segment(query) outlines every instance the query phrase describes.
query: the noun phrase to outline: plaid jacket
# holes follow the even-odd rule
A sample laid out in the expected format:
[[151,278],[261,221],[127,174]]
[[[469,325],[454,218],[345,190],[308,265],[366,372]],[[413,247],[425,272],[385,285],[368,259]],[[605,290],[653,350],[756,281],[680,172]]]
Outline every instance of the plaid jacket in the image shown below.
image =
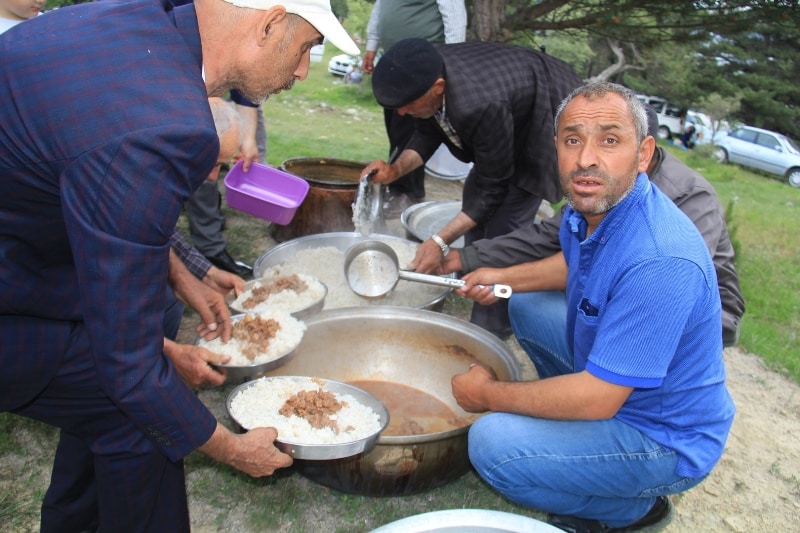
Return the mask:
[[554,142],[554,115],[559,104],[575,88],[584,83],[572,67],[557,59],[535,50],[497,43],[472,41],[458,44],[441,45],[438,49],[444,61],[445,93],[448,119],[465,147],[461,150],[452,143],[433,118],[417,121],[417,131],[407,147],[418,152],[426,162],[443,141],[453,154],[462,161],[475,163],[466,181],[463,199],[463,211],[474,220],[483,221],[500,205],[511,182],[535,196],[554,202],[561,199]]

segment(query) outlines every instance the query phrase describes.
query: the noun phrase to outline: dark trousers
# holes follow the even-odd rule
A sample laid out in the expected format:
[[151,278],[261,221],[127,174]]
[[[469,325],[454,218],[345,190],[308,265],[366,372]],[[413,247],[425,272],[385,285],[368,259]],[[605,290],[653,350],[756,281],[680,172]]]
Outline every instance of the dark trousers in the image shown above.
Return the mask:
[[[41,533],[114,532],[118,531],[135,532],[190,531],[190,526],[182,461],[172,462],[156,448],[152,441],[130,424],[129,419],[98,389],[92,359],[78,354],[89,346],[85,339],[76,339],[73,350],[65,356],[61,371],[34,403],[16,412],[61,428],[60,438],[54,460],[51,482],[42,503]],[[165,334],[175,339],[184,307],[169,290],[165,315]]]
[[[414,118],[408,115],[400,115],[394,110],[384,109],[385,124],[390,144],[390,154],[397,148],[401,151],[406,147],[414,132]],[[421,199],[425,197],[425,187],[424,183],[425,173],[424,164],[390,184],[388,188],[391,193],[398,194],[404,193],[416,199]]]
[[[531,224],[534,220],[542,200],[512,185],[505,199],[490,218],[469,231],[465,236],[465,245],[469,245],[475,241],[485,238],[490,238],[506,234],[525,225]],[[510,330],[510,322],[508,312],[508,300],[502,299],[491,305],[486,306],[474,304],[470,321],[475,324],[496,333],[500,333]]]

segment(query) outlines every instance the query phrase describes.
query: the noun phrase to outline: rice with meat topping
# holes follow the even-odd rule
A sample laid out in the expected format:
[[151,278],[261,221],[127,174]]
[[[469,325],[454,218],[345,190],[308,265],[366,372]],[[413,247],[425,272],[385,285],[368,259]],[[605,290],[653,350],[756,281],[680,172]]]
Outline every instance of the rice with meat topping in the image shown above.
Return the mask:
[[[265,351],[260,352],[251,360],[245,355],[250,347],[250,343],[233,336],[227,343],[223,343],[220,337],[211,341],[207,341],[202,338],[198,340],[198,345],[218,354],[231,356],[230,361],[223,366],[244,366],[262,364],[273,360],[295,349],[301,341],[306,329],[305,323],[297,319],[286,311],[275,309],[266,312],[249,315],[251,317],[257,317],[264,320],[273,320],[279,324]],[[238,315],[233,318],[234,323],[245,319],[248,315]]]
[[[290,313],[294,313],[308,308],[321,300],[325,296],[326,290],[324,285],[317,279],[309,275],[298,273],[281,276],[266,276],[253,281],[229,306],[242,312],[259,313],[275,309],[284,310]],[[259,290],[263,291],[265,288],[270,292],[263,297],[258,297]],[[297,278],[301,284],[286,282],[292,278]],[[279,291],[272,288],[282,283],[283,287]]]
[[274,427],[277,431],[279,440],[296,444],[336,444],[357,441],[371,436],[381,429],[381,418],[372,408],[361,403],[350,394],[342,394],[330,391],[344,406],[333,415],[341,429],[337,434],[332,427],[313,428],[309,421],[294,414],[288,417],[280,414],[280,410],[289,398],[301,391],[316,391],[325,388],[325,380],[304,380],[300,381],[287,377],[269,377],[252,381],[230,399],[230,414],[239,425],[248,430],[258,427]]

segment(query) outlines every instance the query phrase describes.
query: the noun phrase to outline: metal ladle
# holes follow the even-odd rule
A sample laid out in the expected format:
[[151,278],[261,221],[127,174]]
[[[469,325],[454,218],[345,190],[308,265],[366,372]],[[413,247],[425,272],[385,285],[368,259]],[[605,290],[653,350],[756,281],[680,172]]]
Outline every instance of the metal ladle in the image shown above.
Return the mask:
[[[355,293],[365,297],[372,298],[383,296],[390,293],[400,279],[453,288],[463,288],[467,283],[460,279],[450,278],[400,269],[398,257],[394,249],[383,241],[375,240],[364,240],[351,245],[345,253],[344,270],[345,276],[350,287]],[[493,293],[496,297],[509,298],[513,290],[507,285],[496,284],[492,286]]]

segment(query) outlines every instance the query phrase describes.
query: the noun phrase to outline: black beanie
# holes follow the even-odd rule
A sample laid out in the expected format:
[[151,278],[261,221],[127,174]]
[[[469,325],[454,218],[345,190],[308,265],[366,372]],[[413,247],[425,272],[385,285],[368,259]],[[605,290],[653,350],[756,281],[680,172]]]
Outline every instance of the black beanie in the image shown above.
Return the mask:
[[410,38],[399,41],[385,52],[380,59],[374,69],[372,81],[373,91],[377,101],[385,108],[394,109],[404,106],[416,100],[425,94],[443,73],[443,62],[441,57],[434,46],[426,40],[417,38]]

